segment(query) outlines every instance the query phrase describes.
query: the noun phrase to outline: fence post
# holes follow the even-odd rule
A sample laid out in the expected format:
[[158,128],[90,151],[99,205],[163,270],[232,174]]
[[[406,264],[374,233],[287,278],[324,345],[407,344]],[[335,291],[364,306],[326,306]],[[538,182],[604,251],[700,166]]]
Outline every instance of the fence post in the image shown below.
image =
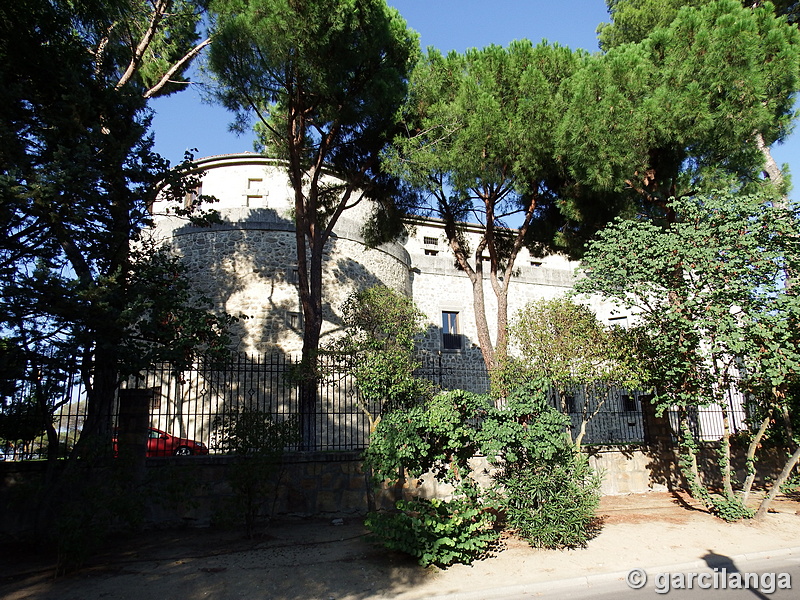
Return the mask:
[[119,394],[119,429],[117,433],[117,446],[116,451],[119,455],[132,457],[135,476],[144,475],[146,452],[150,414],[150,408],[154,394],[154,389],[120,389]]
[[672,441],[672,432],[668,417],[666,413],[659,417],[656,414],[656,408],[651,399],[653,397],[640,395],[639,397],[641,406],[643,422],[644,440],[647,444],[669,447]]

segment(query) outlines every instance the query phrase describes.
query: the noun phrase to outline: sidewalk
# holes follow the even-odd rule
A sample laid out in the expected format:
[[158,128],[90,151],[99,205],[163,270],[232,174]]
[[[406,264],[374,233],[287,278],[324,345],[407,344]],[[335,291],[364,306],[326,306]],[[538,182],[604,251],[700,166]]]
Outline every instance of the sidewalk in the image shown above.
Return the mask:
[[28,561],[4,559],[0,565],[0,598],[7,600],[93,599],[98,598],[140,600],[172,598],[307,600],[427,599],[468,600],[484,598],[502,588],[534,592],[538,589],[552,591],[560,585],[606,581],[620,578],[632,568],[655,568],[676,565],[689,569],[708,566],[706,560],[727,561],[748,558],[800,556],[800,502],[781,498],[764,523],[744,522],[728,524],[705,513],[685,496],[654,493],[603,498],[599,513],[605,519],[601,532],[583,549],[560,551],[536,550],[513,538],[504,538],[504,547],[494,556],[469,566],[457,565],[446,570],[422,569],[407,557],[370,544],[359,519],[346,519],[343,525],[332,525],[330,520],[281,521],[270,526],[263,537],[254,541],[242,539],[240,533],[209,530],[162,531],[115,541],[116,547],[101,555],[80,572],[54,581],[48,561],[29,557]]
[[[705,513],[700,505],[687,496],[653,493],[603,498],[599,513],[605,516],[605,524],[600,534],[583,549],[560,551],[531,550],[514,542],[498,558],[499,565],[492,569],[489,560],[468,570],[457,567],[443,574],[439,593],[428,597],[440,600],[469,600],[486,598],[489,591],[499,588],[525,593],[550,592],[563,587],[592,586],[623,580],[632,568],[641,568],[649,573],[698,571],[716,565],[772,558],[800,557],[800,503],[784,499],[774,505],[776,511],[761,524],[751,521],[728,524]],[[396,598],[419,598],[424,596],[410,595]]]

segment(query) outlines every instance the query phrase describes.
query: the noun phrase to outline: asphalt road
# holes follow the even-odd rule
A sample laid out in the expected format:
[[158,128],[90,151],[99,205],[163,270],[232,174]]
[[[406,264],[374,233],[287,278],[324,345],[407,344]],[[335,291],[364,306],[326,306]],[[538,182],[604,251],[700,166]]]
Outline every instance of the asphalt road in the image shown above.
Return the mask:
[[[491,596],[491,600],[615,600],[654,600],[660,598],[676,600],[794,600],[800,597],[800,558],[750,561],[734,561],[726,557],[721,557],[712,567],[668,571],[662,572],[657,569],[649,569],[646,580],[640,589],[632,589],[623,578],[617,581],[601,581],[596,584],[565,586],[561,583],[554,583],[551,590],[534,589],[526,590],[497,590],[497,594]],[[744,582],[747,574],[758,573],[757,587],[753,587],[754,579],[749,578],[749,589],[735,589],[737,581]],[[641,585],[640,572],[630,577]],[[779,589],[787,584],[791,587],[787,589]]]

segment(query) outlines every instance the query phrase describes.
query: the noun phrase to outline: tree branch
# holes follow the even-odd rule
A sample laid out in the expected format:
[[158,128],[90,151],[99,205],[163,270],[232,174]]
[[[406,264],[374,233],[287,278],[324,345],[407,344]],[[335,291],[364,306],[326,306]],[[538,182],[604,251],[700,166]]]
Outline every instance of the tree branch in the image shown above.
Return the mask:
[[171,81],[171,77],[197,56],[203,49],[211,43],[211,38],[207,38],[197,45],[172,66],[162,77],[159,82],[144,93],[143,97],[147,99],[158,93],[165,85]]
[[138,68],[142,61],[144,54],[151,43],[158,29],[159,24],[165,13],[169,5],[171,0],[158,0],[153,6],[153,10],[148,27],[133,54],[127,68],[114,88],[118,90],[129,82]]

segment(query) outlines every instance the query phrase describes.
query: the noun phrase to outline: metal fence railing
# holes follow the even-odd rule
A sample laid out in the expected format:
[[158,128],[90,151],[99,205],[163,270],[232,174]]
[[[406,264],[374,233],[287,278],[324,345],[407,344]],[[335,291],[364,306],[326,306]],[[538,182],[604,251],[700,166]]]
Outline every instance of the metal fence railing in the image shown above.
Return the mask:
[[[240,355],[222,364],[201,357],[189,370],[178,372],[168,364],[155,366],[124,383],[123,389],[149,390],[152,394],[150,410],[150,427],[177,437],[203,443],[213,453],[223,453],[227,450],[214,425],[218,420],[233,416],[243,407],[269,414],[275,422],[297,419],[301,387],[297,373],[299,360],[281,353],[256,357]],[[313,449],[321,451],[360,450],[368,445],[370,422],[366,410],[377,416],[380,407],[364,406],[345,356],[320,355]],[[612,388],[591,389],[580,385],[564,394],[551,393],[551,404],[570,416],[573,438],[585,426],[584,444],[642,443],[648,441],[649,432],[642,408],[643,394]],[[86,399],[79,382],[70,380],[59,406],[54,411],[54,424],[64,451],[77,441],[86,413]],[[723,431],[721,407],[707,407],[689,410],[689,425],[698,440],[708,441],[721,439]],[[40,458],[46,450],[45,436],[36,435],[25,443],[0,438],[0,460]],[[420,369],[418,375],[427,377],[440,387],[446,382],[475,382],[474,370],[436,365]],[[747,428],[746,413],[741,401],[732,401],[728,410],[733,433]],[[677,432],[678,414],[668,410],[667,421],[673,432]],[[0,416],[8,418],[10,405],[6,403],[0,410]],[[480,391],[488,390],[488,380]]]

